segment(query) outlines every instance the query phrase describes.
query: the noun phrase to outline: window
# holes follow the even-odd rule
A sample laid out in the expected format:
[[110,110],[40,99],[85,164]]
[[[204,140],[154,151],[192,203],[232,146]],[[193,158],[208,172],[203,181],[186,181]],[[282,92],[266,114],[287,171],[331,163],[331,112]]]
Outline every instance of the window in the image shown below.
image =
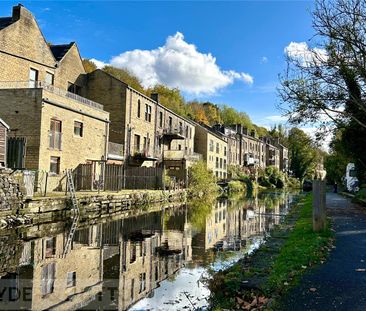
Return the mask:
[[182,122],[179,122],[179,134],[183,135],[183,126]]
[[136,261],[137,251],[136,253],[137,249],[136,243],[131,243],[130,248],[130,263],[132,263]]
[[31,68],[30,67],[29,78],[29,87],[31,88],[35,88],[37,86],[38,76],[38,70]]
[[55,256],[56,252],[56,237],[54,237],[46,239],[45,244],[45,258],[53,258]]
[[56,149],[61,150],[61,138],[62,122],[58,120],[54,119],[51,119],[49,135],[50,140],[49,143],[49,147],[53,149]]
[[190,134],[189,132],[189,138],[192,139],[192,128],[190,128],[189,130]]
[[141,102],[142,101],[138,100],[137,109],[137,117],[140,118],[141,116]]
[[216,153],[219,153],[220,151],[219,143],[216,143]]
[[145,121],[151,122],[152,107],[151,106],[146,104],[145,107]]
[[80,95],[81,91],[81,87],[73,83],[69,82],[68,83],[68,90],[70,93],[74,93],[75,94]]
[[224,169],[228,168],[227,167],[227,162],[224,158]]
[[135,134],[134,137],[134,152],[139,152],[140,150],[140,135]]
[[186,126],[185,137],[188,138],[189,136],[189,128],[190,127]]
[[146,273],[140,273],[140,288],[139,293],[141,293],[146,290]]
[[224,147],[224,156],[227,156],[227,149],[228,148]]
[[223,160],[224,159],[220,158],[220,169],[224,168],[223,167]]
[[83,123],[78,121],[74,121],[74,135],[79,137],[83,137]]
[[163,112],[160,112],[159,115],[159,126],[162,127],[163,127]]
[[60,172],[60,157],[51,157],[50,160],[50,173],[57,174],[61,173]]
[[76,286],[76,272],[68,272],[67,275],[67,283],[66,287],[69,288],[67,287],[72,287]]
[[47,72],[46,71],[45,79],[45,83],[48,85],[53,85],[54,83],[54,74]]
[[219,168],[219,159],[220,158],[216,157],[216,168]]
[[135,300],[134,299],[134,284],[135,282],[134,281],[136,280],[132,279],[131,280],[131,292],[130,293],[131,297],[131,301]]
[[178,144],[178,150],[182,150],[182,145],[180,144]]
[[209,144],[209,151],[213,152],[214,150],[214,143],[212,139],[210,139]]
[[172,125],[173,121],[173,120],[171,116],[169,116],[169,129],[171,132],[173,125],[173,123]]
[[55,263],[51,263],[42,267],[41,278],[41,290],[42,296],[53,293],[54,289],[55,275]]

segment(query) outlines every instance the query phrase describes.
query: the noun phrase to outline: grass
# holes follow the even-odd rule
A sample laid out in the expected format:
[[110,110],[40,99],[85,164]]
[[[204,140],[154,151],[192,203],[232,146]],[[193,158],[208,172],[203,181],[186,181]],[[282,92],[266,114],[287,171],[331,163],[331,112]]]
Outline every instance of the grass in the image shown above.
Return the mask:
[[267,283],[264,287],[266,293],[269,294],[275,291],[285,291],[290,284],[294,285],[299,279],[306,269],[325,260],[329,250],[328,248],[332,235],[330,224],[328,219],[324,232],[314,232],[312,229],[312,195],[309,195],[305,198],[303,207],[300,209],[299,216],[294,228],[282,248],[274,263],[269,277]]
[[[212,301],[215,310],[242,308],[244,305],[238,305],[238,301],[247,303],[252,301],[253,297],[260,296],[268,298],[272,301],[270,309],[276,305],[276,300],[292,286],[294,286],[300,281],[301,277],[307,269],[326,260],[327,255],[329,251],[332,239],[332,233],[329,221],[327,223],[325,230],[321,232],[313,232],[312,227],[312,195],[308,194],[295,206],[292,209],[286,218],[285,222],[272,232],[271,237],[261,248],[250,257],[240,261],[229,269],[216,274],[210,284],[210,288],[213,293]],[[242,283],[252,284],[254,286],[243,288]]]

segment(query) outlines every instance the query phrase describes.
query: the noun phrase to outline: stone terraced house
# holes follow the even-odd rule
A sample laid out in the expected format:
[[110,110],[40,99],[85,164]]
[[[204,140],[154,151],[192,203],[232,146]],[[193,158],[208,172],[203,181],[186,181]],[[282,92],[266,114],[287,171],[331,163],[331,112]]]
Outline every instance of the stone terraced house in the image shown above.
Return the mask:
[[76,168],[79,164],[104,159],[107,155],[109,124],[109,113],[104,110],[102,105],[80,96],[82,88],[83,76],[85,72],[76,43],[72,42],[64,45],[49,45],[45,39],[33,15],[21,5],[13,7],[12,16],[0,18],[0,115],[11,128],[9,136],[24,137],[26,141],[25,168],[38,171],[38,191],[44,191],[46,177],[48,181],[48,191],[59,190],[64,187],[64,170]]

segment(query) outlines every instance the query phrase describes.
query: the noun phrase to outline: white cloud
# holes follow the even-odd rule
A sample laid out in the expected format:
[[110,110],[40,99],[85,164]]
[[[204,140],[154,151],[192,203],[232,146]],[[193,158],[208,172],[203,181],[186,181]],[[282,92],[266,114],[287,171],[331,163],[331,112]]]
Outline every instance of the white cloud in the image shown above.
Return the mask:
[[108,65],[108,64],[102,61],[100,61],[94,58],[90,59],[90,61],[91,61],[96,65],[98,69],[102,69],[104,66]]
[[284,51],[286,55],[292,59],[300,62],[304,66],[310,66],[313,64],[318,64],[327,60],[328,56],[326,50],[319,48],[312,48],[314,49],[309,48],[306,42],[292,42],[287,46],[285,47]]
[[236,80],[241,81],[249,85],[253,84],[253,77],[247,73],[230,70],[224,71],[216,64],[216,58],[209,53],[205,54],[198,51],[196,46],[185,41],[182,33],[178,32],[173,36],[169,36],[163,46],[152,50],[135,50],[124,52],[117,56],[113,57],[110,61],[111,65],[121,68],[126,68],[139,77],[145,87],[153,86],[158,83],[166,84],[171,87],[177,87],[183,91],[193,94],[211,94],[231,84]]
[[264,55],[261,59],[260,63],[263,64],[269,63],[268,62],[268,58],[265,56]]
[[268,116],[263,119],[273,122],[277,122],[282,123],[287,121],[288,119],[287,117],[279,115],[270,115],[272,116]]

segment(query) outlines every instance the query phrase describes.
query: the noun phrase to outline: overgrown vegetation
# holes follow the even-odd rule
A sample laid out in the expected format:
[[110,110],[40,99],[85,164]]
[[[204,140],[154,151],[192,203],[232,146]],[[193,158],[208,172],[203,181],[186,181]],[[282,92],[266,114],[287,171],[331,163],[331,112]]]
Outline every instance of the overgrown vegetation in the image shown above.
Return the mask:
[[274,308],[274,304],[278,298],[292,286],[296,284],[307,269],[325,260],[331,246],[332,236],[329,221],[324,232],[316,233],[312,231],[312,196],[308,195],[293,208],[286,218],[285,222],[273,231],[269,240],[253,255],[240,261],[228,270],[217,273],[210,283],[210,288],[213,293],[212,302],[213,306],[216,310],[227,309],[244,309],[248,310],[263,307],[271,300],[271,307],[267,306],[266,310]]
[[201,197],[219,193],[218,192],[219,188],[216,183],[216,180],[212,172],[208,170],[206,165],[204,161],[200,160],[192,165],[189,169],[188,176],[189,183],[188,188],[189,195],[193,197]]

